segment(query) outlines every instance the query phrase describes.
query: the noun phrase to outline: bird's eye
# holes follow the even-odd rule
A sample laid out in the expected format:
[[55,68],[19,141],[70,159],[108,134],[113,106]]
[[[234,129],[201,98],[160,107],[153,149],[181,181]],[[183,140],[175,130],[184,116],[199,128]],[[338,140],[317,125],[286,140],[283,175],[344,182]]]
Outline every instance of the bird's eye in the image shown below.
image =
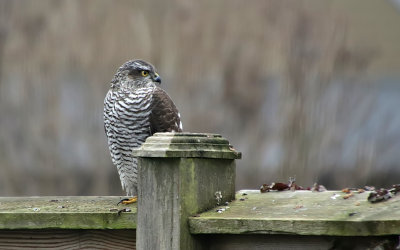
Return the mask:
[[141,74],[144,78],[145,77],[149,75],[149,72],[145,70],[143,70],[142,72],[141,70]]

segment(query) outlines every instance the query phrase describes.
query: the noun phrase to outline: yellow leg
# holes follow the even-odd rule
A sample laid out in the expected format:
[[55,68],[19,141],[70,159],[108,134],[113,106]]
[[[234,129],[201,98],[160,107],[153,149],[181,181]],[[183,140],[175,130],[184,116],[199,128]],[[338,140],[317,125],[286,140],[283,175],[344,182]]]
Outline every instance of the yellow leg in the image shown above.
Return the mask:
[[134,197],[127,199],[129,200],[122,201],[123,204],[129,204],[137,202],[137,196],[134,196]]
[[133,197],[128,199],[126,198],[119,201],[117,205],[121,203],[124,204],[129,204],[137,202],[137,196],[135,196]]

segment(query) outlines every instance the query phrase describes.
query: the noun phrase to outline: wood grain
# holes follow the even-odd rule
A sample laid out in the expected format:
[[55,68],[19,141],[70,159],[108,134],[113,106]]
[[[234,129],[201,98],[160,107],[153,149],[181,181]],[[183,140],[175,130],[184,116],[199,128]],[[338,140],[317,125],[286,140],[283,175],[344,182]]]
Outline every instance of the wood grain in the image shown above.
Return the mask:
[[[123,205],[117,205],[118,201],[125,197],[113,196],[44,196],[40,197],[0,197],[0,229],[50,229],[48,228],[58,229],[136,229],[136,218],[137,204]],[[129,212],[117,213],[124,208],[129,208]]]
[[0,249],[31,249],[35,248],[40,249],[118,249],[135,249],[136,241],[136,230],[0,230]]
[[227,206],[220,206],[226,209],[218,214],[215,209],[200,214],[195,217],[189,218],[190,232],[194,234],[285,234],[308,235],[341,236],[375,236],[400,235],[400,194],[384,202],[373,204],[367,201],[369,192],[358,193],[347,199],[342,198],[346,194],[339,191],[313,192],[309,191],[288,191],[263,193],[253,190],[239,191],[236,195],[236,199]]
[[286,235],[207,235],[202,238],[203,241],[208,243],[205,249],[214,250],[240,250],[244,249],[261,250],[275,250],[284,249],[299,250],[342,249],[397,249],[398,243],[398,236],[372,237],[333,237]]

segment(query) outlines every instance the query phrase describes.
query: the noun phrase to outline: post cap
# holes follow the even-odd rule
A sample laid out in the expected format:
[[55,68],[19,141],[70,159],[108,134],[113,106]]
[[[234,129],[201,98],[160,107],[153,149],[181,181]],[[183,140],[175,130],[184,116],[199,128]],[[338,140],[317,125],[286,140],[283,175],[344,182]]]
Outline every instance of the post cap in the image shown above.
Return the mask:
[[156,133],[152,136],[148,137],[141,147],[133,149],[132,153],[134,157],[145,157],[149,158],[154,157],[165,157],[202,158],[236,159],[241,159],[241,153],[236,151],[229,143],[229,141],[218,134],[200,133],[189,133],[191,132],[175,133],[166,132],[162,133]]

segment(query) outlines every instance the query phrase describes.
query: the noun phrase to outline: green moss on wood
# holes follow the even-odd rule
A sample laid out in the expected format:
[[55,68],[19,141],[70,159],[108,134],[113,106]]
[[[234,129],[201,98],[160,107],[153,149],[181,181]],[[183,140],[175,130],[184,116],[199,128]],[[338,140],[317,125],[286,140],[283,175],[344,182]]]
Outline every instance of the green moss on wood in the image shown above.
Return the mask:
[[[225,234],[244,234],[248,233],[275,234],[321,235],[340,236],[372,236],[400,234],[400,197],[393,198],[385,202],[374,204],[367,202],[368,192],[356,194],[348,199],[343,199],[341,191],[313,192],[307,191],[258,193],[253,191],[244,196],[239,192],[236,196],[236,200],[230,204],[228,209],[224,206],[226,210],[221,213],[217,213],[215,208],[196,217],[191,217],[189,221],[191,233],[198,234],[220,233]],[[340,195],[334,199],[336,193]]]
[[[0,229],[45,229],[50,228],[57,229],[136,229],[136,216],[137,208],[136,204],[126,205],[115,205],[123,197],[100,197],[86,196],[58,197],[0,197]],[[123,212],[118,215],[117,211],[124,208],[129,208],[132,212]]]

